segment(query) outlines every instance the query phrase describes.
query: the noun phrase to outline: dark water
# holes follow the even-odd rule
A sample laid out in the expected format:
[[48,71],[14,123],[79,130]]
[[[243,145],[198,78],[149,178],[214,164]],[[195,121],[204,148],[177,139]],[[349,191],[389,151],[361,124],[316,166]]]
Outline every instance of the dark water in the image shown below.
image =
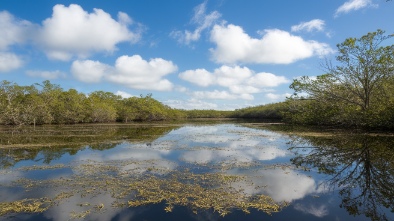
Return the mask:
[[1,220],[150,220],[394,220],[394,137],[387,135],[367,135],[344,133],[282,131],[276,127],[229,123],[222,124],[146,125],[105,125],[31,128],[17,129],[3,128],[0,137],[0,216]]

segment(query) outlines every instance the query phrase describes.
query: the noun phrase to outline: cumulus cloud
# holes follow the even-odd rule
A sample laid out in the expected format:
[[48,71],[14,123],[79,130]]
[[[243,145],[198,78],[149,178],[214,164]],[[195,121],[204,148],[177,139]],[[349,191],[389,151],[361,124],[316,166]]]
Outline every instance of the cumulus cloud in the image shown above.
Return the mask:
[[23,60],[17,55],[13,53],[4,52],[0,52],[0,72],[7,72],[16,69],[20,68],[23,64]]
[[197,85],[205,87],[210,85],[214,83],[215,79],[214,78],[210,72],[204,69],[197,69],[195,70],[188,70],[183,72],[179,74],[179,77],[184,80],[191,82]]
[[179,77],[184,80],[203,87],[214,86],[220,86],[226,88],[231,92],[215,90],[210,92],[202,91],[194,92],[193,96],[200,99],[238,99],[253,100],[254,97],[250,94],[259,93],[273,87],[279,86],[281,84],[287,83],[290,81],[285,77],[263,72],[259,73],[255,73],[255,72],[246,67],[224,65],[219,68],[215,69],[212,73],[204,69],[188,70],[179,74]]
[[259,33],[263,36],[260,39],[254,38],[245,33],[242,27],[230,24],[228,25],[216,25],[212,28],[210,39],[217,47],[210,49],[212,58],[216,63],[235,64],[240,62],[245,63],[254,63],[289,64],[296,61],[314,56],[323,56],[334,52],[328,44],[310,40],[305,40],[298,36],[292,35],[288,32],[276,29],[268,29]]
[[80,81],[88,83],[95,83],[100,82],[104,75],[109,73],[113,71],[111,67],[98,61],[86,60],[78,60],[73,62],[71,68],[71,72],[75,78],[79,80]]
[[344,14],[351,12],[349,11],[353,11],[368,7],[377,7],[376,5],[372,3],[372,0],[350,0],[346,2],[337,9],[335,13],[335,16],[338,16],[339,14],[346,13]]
[[203,3],[194,8],[194,15],[191,21],[191,23],[196,24],[197,28],[193,31],[187,31],[189,30],[181,31],[177,30],[170,33],[170,36],[178,40],[179,43],[185,44],[187,45],[194,41],[195,41],[199,40],[203,31],[211,27],[212,27],[212,25],[216,23],[221,16],[220,12],[214,11],[208,14],[206,12],[206,2]]
[[74,61],[71,67],[71,71],[75,78],[81,81],[91,83],[97,83],[103,79],[115,83],[127,86],[131,88],[164,91],[173,89],[173,85],[169,80],[162,78],[165,76],[176,71],[178,67],[170,61],[165,60],[161,58],[155,58],[148,61],[144,60],[141,56],[137,55],[129,56],[125,55],[118,58],[115,63],[115,66],[104,64],[98,61],[86,60],[80,60]]
[[256,74],[247,80],[247,84],[250,85],[258,87],[275,87],[281,84],[288,83],[289,83],[289,81],[286,77],[282,76],[277,76],[271,73],[267,73],[263,72],[264,73],[260,73]]
[[118,12],[118,19],[114,20],[111,15],[101,9],[94,9],[92,13],[83,10],[81,6],[72,3],[69,7],[58,4],[53,7],[53,13],[51,17],[43,21],[41,30],[39,32],[37,41],[44,49],[48,57],[52,59],[62,60],[66,61],[71,59],[74,55],[80,58],[85,58],[94,52],[105,52],[110,53],[116,50],[116,44],[123,42],[135,42],[139,40],[140,36],[140,31],[131,32],[128,27],[134,22],[126,13]]
[[116,71],[114,73],[107,76],[107,79],[112,82],[125,85],[132,88],[139,89],[144,89],[164,91],[172,90],[173,84],[168,80],[162,78],[165,76],[176,71],[177,71],[177,66],[170,61],[165,60],[161,58],[154,58],[149,61],[143,60],[138,54],[133,56],[123,56],[119,57],[116,61],[115,67]]
[[325,23],[323,20],[317,19],[312,20],[307,22],[301,22],[300,24],[292,26],[291,29],[292,32],[307,31],[307,32],[318,31],[323,31],[324,29]]
[[67,75],[63,72],[58,70],[52,71],[45,71],[33,70],[30,70],[26,71],[26,73],[28,76],[34,77],[38,77],[46,79],[50,79],[65,78],[66,76]]
[[21,44],[26,42],[28,37],[32,31],[34,27],[34,25],[28,21],[15,18],[13,15],[6,11],[1,11],[0,14],[0,50],[7,50],[9,46],[16,44]]

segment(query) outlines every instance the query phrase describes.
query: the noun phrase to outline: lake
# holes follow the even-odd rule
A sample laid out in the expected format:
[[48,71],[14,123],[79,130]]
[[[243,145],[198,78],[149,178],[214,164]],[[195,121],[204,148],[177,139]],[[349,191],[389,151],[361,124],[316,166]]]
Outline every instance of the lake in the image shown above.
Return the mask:
[[394,220],[394,137],[390,134],[365,134],[347,131],[299,129],[276,124],[223,122],[206,122],[159,124],[101,124],[25,127],[0,127],[0,218],[6,220],[115,220],[123,221],[154,220]]

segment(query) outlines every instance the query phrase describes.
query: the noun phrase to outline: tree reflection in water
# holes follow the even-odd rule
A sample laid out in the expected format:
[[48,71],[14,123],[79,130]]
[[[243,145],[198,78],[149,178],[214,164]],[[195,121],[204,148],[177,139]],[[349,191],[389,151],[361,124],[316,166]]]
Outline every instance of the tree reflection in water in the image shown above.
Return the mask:
[[125,141],[133,142],[131,141],[140,142],[145,141],[149,143],[153,140],[166,134],[175,129],[179,128],[179,126],[168,126],[140,125],[136,124],[132,125],[112,124],[104,125],[86,124],[88,125],[68,125],[56,126],[46,125],[35,128],[29,127],[0,127],[0,169],[4,169],[11,168],[19,162],[27,160],[32,160],[37,161],[37,157],[41,157],[42,163],[49,164],[56,159],[60,159],[65,154],[74,155],[79,151],[87,147],[97,150],[104,150],[114,148],[118,144]]
[[342,202],[340,206],[344,208],[352,215],[359,215],[363,214],[373,220],[389,220],[388,215],[394,212],[394,139],[388,136],[352,135],[340,135],[342,136],[318,137],[297,137],[292,140],[290,149],[297,155],[291,159],[292,163],[298,166],[316,167],[321,172],[330,176],[326,183],[332,188],[339,188],[339,193],[342,198]]

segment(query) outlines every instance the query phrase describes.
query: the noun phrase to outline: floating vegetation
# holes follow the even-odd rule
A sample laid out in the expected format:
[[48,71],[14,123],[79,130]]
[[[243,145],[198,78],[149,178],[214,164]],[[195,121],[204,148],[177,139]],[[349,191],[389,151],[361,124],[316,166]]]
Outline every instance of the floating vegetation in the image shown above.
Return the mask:
[[[269,214],[277,212],[289,204],[284,200],[292,201],[286,198],[280,203],[264,193],[269,192],[270,182],[262,171],[282,168],[285,175],[289,174],[290,165],[277,163],[273,164],[263,162],[285,155],[284,151],[274,147],[267,138],[266,133],[247,129],[234,128],[230,125],[224,125],[218,138],[215,131],[210,132],[209,127],[187,127],[160,139],[152,139],[170,131],[174,126],[166,128],[157,127],[153,128],[120,128],[116,126],[109,126],[91,131],[81,126],[76,128],[66,127],[62,130],[40,130],[33,132],[38,136],[50,134],[49,143],[59,138],[59,145],[46,148],[15,148],[21,145],[40,145],[41,141],[37,140],[30,143],[25,140],[17,144],[17,138],[27,134],[22,133],[15,135],[12,145],[5,145],[0,151],[0,159],[4,161],[2,168],[6,177],[0,185],[9,190],[24,193],[13,197],[15,201],[6,203],[1,208],[1,216],[15,216],[19,213],[40,213],[60,207],[71,219],[93,219],[96,215],[126,208],[145,207],[155,203],[163,206],[163,211],[170,213],[177,207],[188,207],[195,213],[213,212],[217,215],[224,216],[234,211],[239,210],[248,213],[254,209]],[[15,164],[23,160],[34,160],[38,165],[28,166],[12,169]],[[69,163],[61,164],[50,164],[55,160],[60,159],[65,154],[71,155]],[[67,147],[62,148],[59,146],[68,143]],[[90,145],[81,146],[85,142]]]
[[0,216],[2,216],[9,213],[40,213],[46,210],[47,210],[49,200],[46,198],[42,198],[38,199],[26,199],[10,202],[0,202]]
[[[165,212],[171,212],[175,206],[183,206],[191,208],[194,213],[204,210],[212,210],[223,216],[235,210],[241,210],[247,213],[253,208],[269,214],[280,211],[288,203],[284,202],[276,202],[270,197],[262,194],[254,195],[247,194],[241,189],[232,187],[238,182],[247,180],[248,176],[232,175],[220,173],[206,173],[200,174],[191,172],[187,168],[180,171],[174,171],[164,175],[156,175],[147,170],[144,174],[139,173],[135,174],[131,173],[126,176],[117,169],[115,165],[107,165],[90,163],[76,166],[79,171],[78,175],[73,175],[67,178],[60,178],[48,180],[42,180],[20,179],[14,182],[11,186],[22,188],[30,192],[42,192],[49,187],[56,192],[55,196],[50,195],[37,199],[33,198],[0,204],[0,215],[19,213],[41,213],[52,207],[63,203],[73,198],[79,198],[81,202],[75,204],[84,210],[78,211],[70,211],[70,219],[84,219],[92,213],[102,212],[108,207],[116,208],[145,206],[151,204],[165,203]],[[90,203],[85,200],[108,194],[112,200],[111,206],[104,203]],[[117,166],[123,166],[124,162]]]
[[165,212],[171,212],[174,205],[179,206],[188,206],[196,213],[200,210],[205,210],[212,209],[217,212],[222,216],[224,216],[234,210],[238,209],[248,213],[250,209],[256,209],[261,210],[269,214],[273,212],[279,212],[287,203],[276,203],[271,197],[264,195],[252,196],[248,195],[241,191],[231,187],[231,183],[245,178],[237,176],[218,174],[205,174],[199,175],[188,173],[181,173],[179,174],[174,174],[167,180],[163,180],[153,177],[138,183],[133,183],[133,189],[136,193],[134,199],[128,200],[128,205],[133,207],[155,203],[166,202]]
[[17,170],[25,171],[36,170],[41,170],[58,169],[64,168],[68,167],[63,164],[58,164],[56,165],[45,165],[41,166],[33,165],[35,166],[22,167]]

